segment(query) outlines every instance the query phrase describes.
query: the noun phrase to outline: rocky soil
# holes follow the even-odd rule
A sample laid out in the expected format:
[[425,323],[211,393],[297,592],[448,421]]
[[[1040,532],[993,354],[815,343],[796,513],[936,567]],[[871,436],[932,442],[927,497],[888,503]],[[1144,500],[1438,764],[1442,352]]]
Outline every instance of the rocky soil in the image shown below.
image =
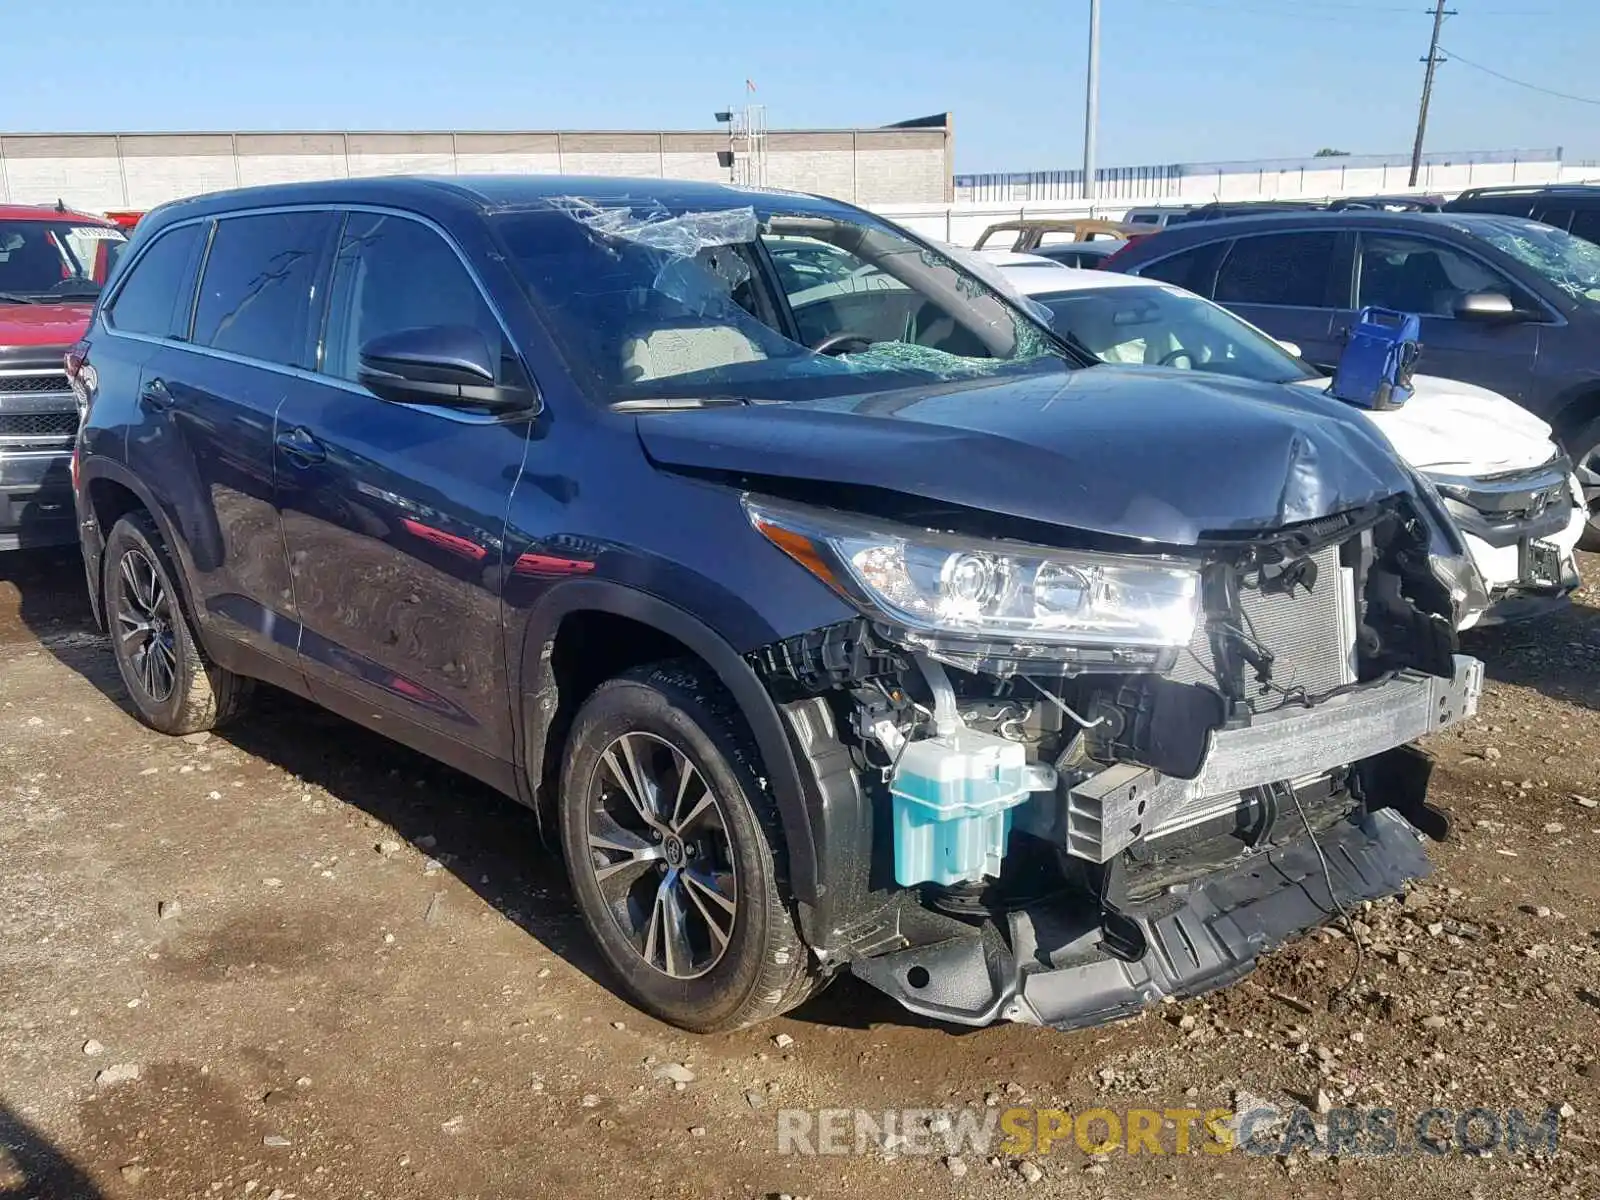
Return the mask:
[[[1436,798],[1455,818],[1456,837],[1433,850],[1436,874],[1402,898],[1365,907],[1350,930],[1328,930],[1283,950],[1239,986],[1107,1028],[1069,1035],[1012,1025],[969,1032],[923,1023],[848,980],[773,1025],[724,1037],[694,1038],[645,1018],[615,996],[570,907],[557,861],[539,846],[531,815],[451,772],[308,706],[275,696],[237,729],[175,741],[148,732],[128,714],[106,647],[91,628],[72,555],[4,555],[0,579],[0,1197],[137,1197],[900,1196],[1408,1197],[1412,1200],[1600,1195],[1600,590],[1590,585],[1560,618],[1470,638],[1491,679],[1478,720],[1434,740]],[[1394,1107],[1407,1122],[1428,1107],[1564,1113],[1556,1154],[1507,1153],[1087,1155],[1068,1137],[1046,1154],[920,1153],[928,1139],[879,1138],[860,1155],[804,1157],[777,1153],[780,1109],[956,1109],[978,1113],[1027,1105],[1074,1110]]]

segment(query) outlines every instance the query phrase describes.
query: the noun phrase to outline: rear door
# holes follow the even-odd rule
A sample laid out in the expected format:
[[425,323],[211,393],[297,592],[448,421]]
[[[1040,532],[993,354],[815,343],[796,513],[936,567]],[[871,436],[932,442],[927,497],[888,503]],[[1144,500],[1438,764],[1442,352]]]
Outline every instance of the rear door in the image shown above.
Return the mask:
[[500,630],[502,542],[509,496],[520,472],[529,435],[529,420],[381,400],[357,382],[360,348],[374,338],[407,329],[464,324],[478,328],[501,353],[506,377],[521,370],[497,316],[453,245],[434,226],[402,213],[351,211],[338,240],[318,376],[298,379],[277,415],[278,498],[303,633],[302,661],[313,695],[321,702],[468,770],[481,769],[480,756],[503,759],[511,746],[510,713]]
[[287,665],[294,662],[299,634],[282,533],[274,501],[273,454],[274,417],[295,371],[310,365],[314,343],[310,318],[334,227],[334,215],[324,211],[284,211],[222,217],[208,229],[194,310],[181,314],[177,338],[166,342],[144,363],[138,397],[145,418],[129,444],[129,460],[138,474],[173,497],[176,521],[187,543],[195,616],[209,631]]
[[1243,235],[1233,240],[1217,268],[1212,298],[1277,339],[1294,342],[1306,360],[1323,369],[1332,369],[1342,348],[1334,329],[1334,309],[1348,307],[1349,283],[1349,235],[1334,228]]
[[1421,235],[1362,230],[1359,235],[1354,308],[1339,313],[1336,328],[1341,338],[1361,308],[1375,306],[1421,315],[1421,352],[1416,371],[1481,385],[1523,403],[1527,398],[1538,351],[1539,321],[1492,322],[1458,319],[1454,314],[1461,299],[1472,293],[1491,292],[1507,295],[1518,309],[1544,313],[1544,305],[1493,265],[1453,243]]
[[1600,244],[1600,202],[1575,209],[1569,229],[1572,235]]
[[1560,229],[1569,232],[1574,215],[1573,204],[1566,202],[1540,202],[1533,210],[1533,219],[1540,222]]

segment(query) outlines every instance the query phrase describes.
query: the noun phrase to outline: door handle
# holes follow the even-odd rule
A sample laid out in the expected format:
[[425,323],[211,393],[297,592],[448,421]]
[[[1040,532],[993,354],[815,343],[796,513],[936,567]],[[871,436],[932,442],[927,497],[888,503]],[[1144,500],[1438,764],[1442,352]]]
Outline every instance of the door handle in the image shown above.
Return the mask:
[[158,377],[154,377],[145,382],[140,393],[141,399],[150,406],[159,409],[169,408],[174,404],[174,399],[164,381]]
[[302,467],[310,466],[325,460],[326,452],[322,443],[303,426],[295,426],[277,433],[275,444],[294,465]]

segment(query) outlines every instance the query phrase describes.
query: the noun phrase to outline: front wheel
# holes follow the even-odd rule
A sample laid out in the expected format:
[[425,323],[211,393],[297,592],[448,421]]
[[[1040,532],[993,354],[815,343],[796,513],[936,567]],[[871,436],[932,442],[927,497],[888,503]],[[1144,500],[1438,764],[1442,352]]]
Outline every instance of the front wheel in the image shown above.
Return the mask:
[[177,590],[175,571],[153,520],[144,512],[133,512],[117,522],[107,539],[103,565],[103,608],[117,666],[139,717],[151,727],[166,734],[179,735],[208,730],[235,716],[245,702],[250,682],[205,660]]
[[745,724],[718,681],[696,663],[676,661],[634,669],[599,686],[578,712],[564,756],[560,812],[563,847],[577,899],[590,933],[633,1001],[665,1021],[696,1032],[724,1032],[777,1016],[809,993],[813,971],[785,897],[784,852],[776,812]]

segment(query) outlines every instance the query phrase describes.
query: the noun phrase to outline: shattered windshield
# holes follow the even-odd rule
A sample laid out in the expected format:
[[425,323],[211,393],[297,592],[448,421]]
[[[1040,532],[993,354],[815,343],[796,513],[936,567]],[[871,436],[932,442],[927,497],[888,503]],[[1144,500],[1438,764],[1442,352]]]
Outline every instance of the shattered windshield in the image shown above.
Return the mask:
[[1541,274],[1574,299],[1600,307],[1600,246],[1561,230],[1533,221],[1510,219],[1479,219],[1462,227]]
[[602,206],[574,196],[497,217],[497,227],[532,298],[553,323],[568,359],[606,401],[723,398],[783,400],[973,379],[1008,373],[1060,370],[1077,365],[1046,329],[945,256],[864,213],[784,211],[781,196],[766,203],[696,212],[670,209],[650,201]]

